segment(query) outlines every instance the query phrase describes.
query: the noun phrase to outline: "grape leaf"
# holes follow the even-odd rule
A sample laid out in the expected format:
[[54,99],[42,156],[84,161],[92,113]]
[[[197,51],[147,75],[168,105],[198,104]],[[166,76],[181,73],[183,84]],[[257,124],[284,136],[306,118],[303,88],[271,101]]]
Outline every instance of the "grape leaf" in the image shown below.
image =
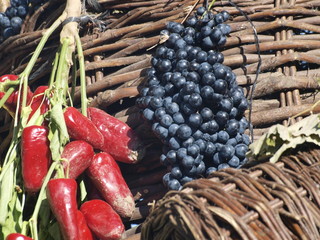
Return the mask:
[[268,132],[263,135],[256,141],[249,146],[248,157],[258,161],[268,158],[270,162],[276,162],[287,149],[293,149],[302,144],[307,143],[313,143],[320,146],[320,114],[313,114],[294,124],[288,127],[278,124],[271,127]]

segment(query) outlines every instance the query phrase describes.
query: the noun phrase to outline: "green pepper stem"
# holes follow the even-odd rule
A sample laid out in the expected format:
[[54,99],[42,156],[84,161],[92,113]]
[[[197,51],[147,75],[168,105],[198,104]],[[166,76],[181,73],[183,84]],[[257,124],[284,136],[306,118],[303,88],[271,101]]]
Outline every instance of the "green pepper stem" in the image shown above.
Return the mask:
[[20,75],[21,76],[25,75],[24,76],[28,77],[30,74],[41,52],[48,39],[55,30],[59,27],[62,22],[66,19],[67,15],[64,11],[61,16],[47,29],[44,32],[43,36],[40,41],[34,53],[28,63],[28,64],[25,69]]
[[[68,65],[66,61],[66,57],[68,50],[69,42],[69,38],[64,38],[62,42],[61,52],[60,53],[58,66],[57,68],[56,79],[55,84],[56,82],[56,89],[60,90],[59,91],[66,88],[65,86],[65,82],[64,75],[67,73],[63,72],[66,70],[66,66]],[[65,96],[66,96],[66,94],[62,95]],[[66,98],[61,98],[64,99]]]
[[38,216],[42,201],[46,198],[45,190],[53,172],[58,164],[59,164],[59,161],[54,161],[51,165],[45,178],[40,191],[39,194],[34,210],[34,211],[30,219],[29,220],[30,228],[32,237],[34,240],[38,240],[39,239],[38,235],[37,222]]
[[72,59],[73,59],[72,74],[71,80],[72,80],[71,85],[71,89],[70,98],[69,96],[71,106],[73,106],[73,103],[75,91],[77,80],[77,70],[76,57],[74,53],[73,52]]
[[56,74],[57,68],[59,61],[59,52],[57,52],[54,60],[53,66],[50,77],[49,84],[49,89],[51,89],[53,85]]
[[5,94],[0,101],[0,108],[2,108],[5,103],[12,93],[13,93],[15,89],[14,87],[10,87],[6,92]]
[[87,105],[88,101],[86,93],[86,89],[85,72],[85,67],[83,51],[81,41],[79,35],[76,35],[75,37],[77,49],[78,58],[79,64],[80,74],[80,78],[81,104],[81,110],[83,115],[86,116],[87,116]]

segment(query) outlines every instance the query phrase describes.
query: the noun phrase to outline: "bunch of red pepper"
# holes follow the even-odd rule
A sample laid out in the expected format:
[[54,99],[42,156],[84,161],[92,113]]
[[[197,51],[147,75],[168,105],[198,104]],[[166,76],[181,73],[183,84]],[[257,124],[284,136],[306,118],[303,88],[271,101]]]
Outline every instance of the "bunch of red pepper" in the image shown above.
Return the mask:
[[[66,107],[64,113],[64,119],[70,139],[69,143],[64,146],[59,162],[60,166],[53,169],[58,169],[45,184],[48,173],[53,161],[49,138],[50,128],[50,121],[39,124],[37,120],[30,121],[35,115],[43,118],[51,109],[47,86],[39,86],[28,98],[28,105],[31,109],[28,118],[30,124],[23,128],[21,136],[21,166],[24,189],[29,194],[34,195],[46,184],[46,195],[52,212],[59,225],[60,231],[65,240],[92,239],[111,240],[120,239],[125,229],[121,218],[130,218],[135,208],[134,198],[123,177],[116,161],[132,164],[137,162],[143,148],[140,140],[129,126],[100,109],[94,108],[88,108],[88,118],[74,107]],[[85,175],[100,193],[103,199],[87,199],[78,207],[79,198],[77,194],[78,184],[76,180]],[[15,112],[17,105],[16,97],[20,92],[15,91],[6,104],[6,109],[11,112]],[[21,234],[13,233],[7,236],[6,240],[21,239],[32,239]],[[13,81],[18,78],[10,76],[1,79],[8,79]],[[2,96],[0,91],[0,100]]]

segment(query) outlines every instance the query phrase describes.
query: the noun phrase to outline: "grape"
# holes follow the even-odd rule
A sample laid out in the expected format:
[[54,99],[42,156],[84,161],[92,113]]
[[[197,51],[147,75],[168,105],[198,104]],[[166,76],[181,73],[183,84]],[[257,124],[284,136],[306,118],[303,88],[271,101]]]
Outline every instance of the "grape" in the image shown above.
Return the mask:
[[188,155],[186,156],[182,159],[181,163],[184,168],[184,169],[189,170],[193,167],[194,163],[194,158]]
[[[168,40],[158,46],[151,61],[152,67],[146,73],[147,82],[140,90],[140,97],[136,100],[137,106],[141,109],[144,120],[152,123],[152,130],[163,144],[163,153],[160,158],[160,162],[167,167],[168,173],[163,176],[164,184],[170,189],[179,190],[186,183],[200,177],[206,176],[215,171],[229,167],[239,168],[247,161],[245,157],[251,139],[243,133],[249,126],[248,121],[242,116],[248,107],[248,102],[241,87],[237,85],[236,76],[229,67],[223,65],[224,57],[219,48],[226,42],[227,36],[231,31],[230,26],[224,22],[231,16],[225,11],[215,14],[201,7],[186,20],[184,25],[174,22],[167,22],[167,30],[162,30],[160,34],[168,36]],[[0,25],[4,18],[0,16]]]
[[145,108],[143,111],[143,114],[144,118],[150,121],[152,121],[154,116],[154,111],[150,110],[152,109]]
[[240,164],[240,161],[238,157],[237,156],[233,156],[228,162],[229,166],[237,168]]
[[227,163],[223,163],[218,166],[218,170],[225,169],[225,168],[229,168],[230,167]]
[[186,156],[187,156],[187,149],[185,148],[181,148],[177,150],[177,157],[180,161],[181,160]]
[[182,187],[181,186],[180,182],[176,179],[173,179],[168,182],[168,187],[172,190],[178,190]]
[[192,137],[189,137],[189,138],[183,141],[182,146],[186,148],[190,146],[192,144],[194,144],[192,143],[196,140]]
[[200,152],[200,147],[196,144],[191,144],[193,145],[189,145],[187,148],[187,154],[193,157],[199,156],[198,155]]
[[180,140],[174,137],[172,137],[170,138],[168,143],[170,148],[176,150],[178,150],[180,147]]
[[202,118],[200,114],[198,113],[193,113],[189,116],[188,123],[191,127],[192,127],[196,128],[200,126],[202,123]]
[[179,127],[179,125],[174,123],[170,125],[168,129],[168,132],[169,136],[175,136],[177,131]]
[[179,179],[183,176],[183,175],[179,166],[176,166],[171,169],[171,174],[174,178]]
[[218,142],[222,143],[226,143],[229,139],[229,135],[226,131],[222,130],[223,131],[219,131],[218,134]]
[[170,127],[170,126],[173,122],[173,118],[168,114],[164,114],[160,119],[160,124],[165,127],[167,128]]
[[190,137],[192,133],[192,129],[187,125],[186,124],[182,124],[177,130],[176,134],[180,139],[184,139],[184,140]]
[[174,112],[172,119],[173,117],[174,122],[178,124],[183,124],[185,121],[183,116],[182,113],[178,112],[176,112],[175,114]]
[[226,160],[230,160],[233,156],[235,153],[235,148],[233,146],[229,145],[224,145],[219,152],[219,157],[225,161]]
[[195,180],[194,179],[188,176],[184,176],[181,180],[182,181],[180,181],[183,186],[184,184],[193,181],[191,180]]
[[248,150],[248,146],[244,144],[240,144],[236,146],[235,149],[235,155],[240,159],[244,159],[246,156],[246,154]]
[[166,156],[167,160],[173,165],[175,162],[176,164],[176,151],[172,150],[168,151],[168,152]]

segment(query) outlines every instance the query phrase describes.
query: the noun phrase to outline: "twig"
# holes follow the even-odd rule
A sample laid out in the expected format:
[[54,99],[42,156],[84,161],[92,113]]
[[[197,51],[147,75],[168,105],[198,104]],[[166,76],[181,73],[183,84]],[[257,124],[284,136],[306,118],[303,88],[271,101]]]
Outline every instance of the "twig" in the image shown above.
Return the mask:
[[288,119],[298,114],[302,114],[298,116],[306,116],[311,114],[310,110],[312,110],[312,113],[320,113],[320,107],[319,105],[313,106],[316,104],[306,104],[302,105],[297,105],[282,107],[280,108],[263,111],[256,112],[252,113],[252,124],[255,126],[259,126],[269,124],[273,124],[278,122],[282,120]]
[[113,90],[107,90],[104,92],[100,94],[98,94],[98,96],[89,103],[89,106],[92,107],[106,107],[122,99],[129,97],[134,97],[138,95],[139,93],[137,89],[137,87],[127,87],[129,88],[125,88]]
[[86,67],[86,71],[102,68],[111,67],[122,66],[131,64],[142,60],[146,58],[149,55],[142,55],[138,56],[133,56],[123,57],[111,59],[104,59],[100,61],[95,62],[91,62],[84,67]]
[[[288,53],[284,55],[282,55],[267,59],[262,63],[261,68],[262,71],[274,69],[276,67],[284,64],[289,62],[298,61],[305,61],[309,63],[311,63],[320,64],[320,57],[314,56],[304,53],[295,52],[293,53]],[[243,73],[250,74],[255,73],[257,65],[257,62],[246,67],[245,69],[241,68],[235,69],[234,72],[236,74],[245,74]]]

